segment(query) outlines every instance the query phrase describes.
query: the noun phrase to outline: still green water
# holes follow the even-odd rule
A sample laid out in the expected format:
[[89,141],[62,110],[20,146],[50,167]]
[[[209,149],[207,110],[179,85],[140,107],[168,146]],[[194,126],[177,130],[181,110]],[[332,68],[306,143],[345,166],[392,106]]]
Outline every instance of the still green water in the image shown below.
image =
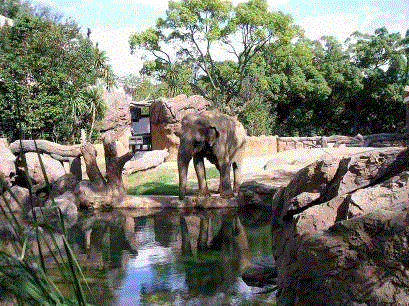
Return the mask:
[[229,210],[187,211],[166,210],[155,214],[141,215],[138,211],[114,212],[89,216],[81,216],[78,222],[69,229],[69,236],[85,275],[91,290],[87,297],[87,301],[95,305],[116,305],[120,306],[133,305],[274,305],[274,293],[265,292],[260,288],[247,286],[239,275],[249,263],[260,260],[271,254],[271,235],[267,212],[257,210],[241,212]]

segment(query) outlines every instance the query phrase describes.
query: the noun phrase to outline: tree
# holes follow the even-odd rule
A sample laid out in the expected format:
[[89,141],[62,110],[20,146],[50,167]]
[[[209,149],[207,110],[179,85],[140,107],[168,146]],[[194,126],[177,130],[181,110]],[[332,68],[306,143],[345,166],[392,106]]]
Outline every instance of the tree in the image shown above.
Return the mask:
[[104,53],[94,46],[90,40],[82,36],[77,25],[70,20],[62,22],[60,17],[47,10],[33,9],[27,6],[21,6],[12,26],[6,26],[0,29],[0,130],[11,139],[20,138],[20,131],[24,137],[35,138],[41,138],[65,142],[74,140],[78,135],[79,126],[92,130],[95,120],[100,119],[104,110],[99,92],[92,88],[99,80],[103,80],[107,86],[112,85],[113,76]]
[[405,49],[401,47],[404,41],[399,33],[389,33],[385,27],[375,30],[374,34],[364,34],[357,32],[352,35],[349,44],[350,51],[353,64],[361,70],[364,77],[362,90],[357,94],[354,103],[349,108],[353,113],[353,124],[355,132],[363,134],[387,132],[404,132],[404,108],[402,104],[402,97],[403,87],[407,82],[407,58],[405,53]]
[[[253,0],[233,6],[231,2],[219,0],[183,0],[181,1],[170,1],[165,19],[159,19],[155,28],[133,34],[130,38],[130,47],[135,51],[138,47],[148,52],[153,60],[145,62],[145,71],[156,72],[160,80],[166,81],[166,77],[175,67],[180,71],[192,71],[191,82],[195,91],[204,94],[223,110],[233,100],[232,113],[240,112],[248,100],[240,94],[245,84],[251,77],[249,66],[253,59],[257,57],[266,45],[274,41],[284,41],[289,39],[296,28],[291,22],[291,17],[280,12],[269,12],[266,0]],[[188,78],[184,77],[184,85]]]
[[0,0],[0,14],[9,18],[14,18],[17,14],[19,10],[19,2],[15,0]]

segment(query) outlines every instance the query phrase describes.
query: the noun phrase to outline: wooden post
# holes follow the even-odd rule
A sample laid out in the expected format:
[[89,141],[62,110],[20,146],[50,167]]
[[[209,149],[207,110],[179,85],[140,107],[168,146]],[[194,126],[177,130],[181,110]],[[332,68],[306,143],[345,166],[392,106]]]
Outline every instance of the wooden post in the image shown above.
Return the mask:
[[409,86],[405,86],[403,94],[404,99],[403,100],[404,103],[406,108],[406,132],[409,137]]

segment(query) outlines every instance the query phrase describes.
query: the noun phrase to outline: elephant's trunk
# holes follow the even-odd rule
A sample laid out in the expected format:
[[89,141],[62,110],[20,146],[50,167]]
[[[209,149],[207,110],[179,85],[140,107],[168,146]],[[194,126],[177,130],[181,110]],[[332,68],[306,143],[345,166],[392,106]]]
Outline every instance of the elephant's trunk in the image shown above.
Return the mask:
[[192,158],[192,152],[185,148],[181,142],[178,153],[178,162],[179,184],[179,198],[182,199],[185,197],[187,188],[187,179],[188,169],[189,163]]

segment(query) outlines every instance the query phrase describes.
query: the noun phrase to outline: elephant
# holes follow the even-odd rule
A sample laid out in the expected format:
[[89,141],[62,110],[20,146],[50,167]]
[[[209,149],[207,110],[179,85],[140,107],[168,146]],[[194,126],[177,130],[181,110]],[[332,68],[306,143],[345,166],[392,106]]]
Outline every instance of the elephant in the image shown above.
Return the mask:
[[[211,163],[215,165],[220,174],[220,185],[219,189],[221,197],[228,198],[233,196],[240,186],[242,161],[244,153],[246,138],[246,133],[242,124],[237,120],[229,116],[216,111],[204,111],[199,113],[189,114],[182,118],[181,123],[181,127],[177,135],[180,139],[177,161],[179,176],[179,198],[183,199],[186,195],[188,166],[192,157],[198,180],[199,190],[199,195],[204,196],[209,195],[206,178],[204,162],[204,158],[208,159]],[[230,177],[230,171],[233,167],[234,183],[234,188],[232,189]]]

